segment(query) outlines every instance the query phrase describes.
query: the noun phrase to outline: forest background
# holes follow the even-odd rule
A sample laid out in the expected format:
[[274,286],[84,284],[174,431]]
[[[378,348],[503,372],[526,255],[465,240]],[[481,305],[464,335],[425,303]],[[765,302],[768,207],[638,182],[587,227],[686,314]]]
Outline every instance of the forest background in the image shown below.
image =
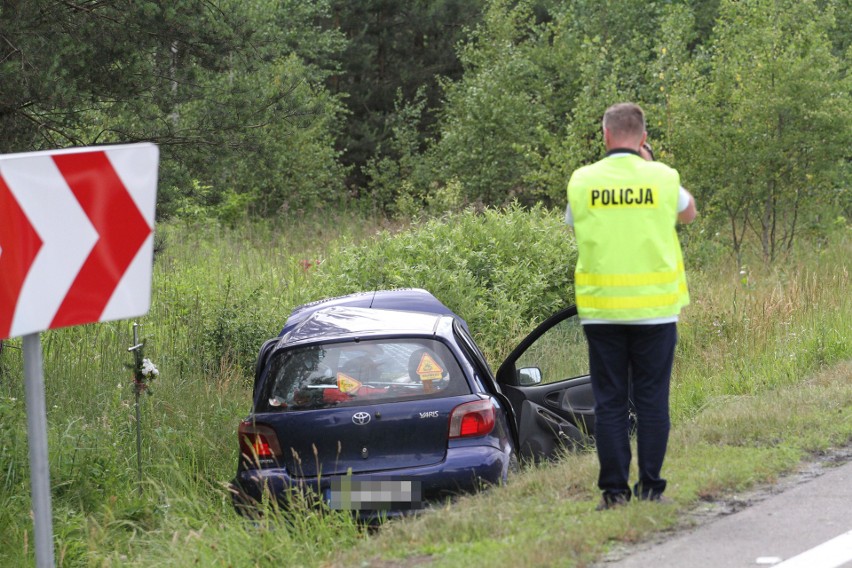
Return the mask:
[[647,112],[649,137],[659,158],[678,168],[701,207],[702,221],[693,234],[719,235],[719,244],[739,254],[750,233],[767,262],[790,250],[799,234],[821,234],[850,216],[850,191],[852,8],[849,0],[662,1],[444,0],[342,2],[333,0],[24,1],[0,1],[0,153],[19,152],[70,146],[150,140],[163,151],[158,217],[216,218],[231,224],[243,217],[289,219],[311,211],[352,209],[399,218],[514,202],[564,208],[566,180],[573,169],[601,157],[600,117],[608,104],[626,99],[641,103]]
[[[412,2],[315,0],[0,0],[0,153],[148,140],[161,147],[152,308],[141,321],[147,354],[162,372],[142,402],[144,491],[138,493],[132,383],[129,379],[130,322],[109,322],[43,333],[56,556],[58,565],[363,565],[427,560],[436,565],[513,565],[588,565],[610,545],[674,526],[677,511],[778,476],[808,457],[852,440],[852,298],[849,281],[852,156],[852,2],[848,0],[618,0],[417,0]],[[699,205],[700,217],[681,231],[693,303],[682,317],[672,399],[675,440],[667,464],[678,509],[632,509],[623,517],[595,517],[594,453],[577,454],[549,468],[526,468],[508,487],[460,500],[460,505],[368,535],[345,517],[300,510],[251,525],[233,514],[227,486],[236,465],[236,425],[248,410],[254,359],[262,341],[277,334],[291,307],[329,295],[386,287],[424,286],[466,319],[493,365],[536,324],[571,301],[574,242],[561,219],[569,172],[604,155],[599,120],[609,103],[633,99],[647,110],[649,136],[659,159],[677,168]],[[33,546],[20,340],[12,339],[0,354],[0,564],[33,565]]]

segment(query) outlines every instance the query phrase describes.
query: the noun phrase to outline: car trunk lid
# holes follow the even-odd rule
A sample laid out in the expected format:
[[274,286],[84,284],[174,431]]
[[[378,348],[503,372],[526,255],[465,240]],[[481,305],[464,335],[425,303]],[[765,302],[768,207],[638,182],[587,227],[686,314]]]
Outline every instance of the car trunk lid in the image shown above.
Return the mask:
[[276,413],[257,418],[273,427],[277,434],[282,453],[281,462],[294,477],[314,477],[320,475],[334,475],[419,467],[440,463],[446,455],[450,412],[469,397],[453,397],[449,398],[417,400],[384,404],[344,407]]

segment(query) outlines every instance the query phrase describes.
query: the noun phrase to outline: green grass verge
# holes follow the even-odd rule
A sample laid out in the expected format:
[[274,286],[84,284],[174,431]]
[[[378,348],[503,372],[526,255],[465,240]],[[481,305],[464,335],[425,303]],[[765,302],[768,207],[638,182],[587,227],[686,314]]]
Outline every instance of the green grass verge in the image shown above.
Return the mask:
[[[460,499],[439,511],[387,526],[378,535],[363,533],[346,515],[320,515],[306,508],[248,524],[233,513],[226,488],[237,464],[236,425],[248,410],[252,358],[263,339],[277,333],[290,307],[325,295],[383,283],[430,288],[464,315],[494,364],[531,326],[571,297],[564,264],[572,241],[556,213],[512,211],[464,214],[369,238],[365,219],[297,223],[283,227],[254,226],[231,229],[169,225],[157,229],[167,243],[155,263],[152,311],[142,320],[147,353],[162,373],[142,402],[144,492],[140,497],[136,484],[135,427],[127,348],[132,344],[130,322],[112,322],[43,333],[56,556],[59,566],[291,565],[296,566],[431,563],[456,567],[485,559],[496,565],[582,565],[599,556],[611,542],[636,540],[677,523],[679,509],[776,477],[812,453],[850,440],[850,366],[852,358],[852,305],[847,264],[852,254],[852,238],[841,235],[818,255],[804,255],[774,269],[751,270],[745,277],[720,265],[702,273],[690,272],[693,303],[684,314],[672,393],[674,432],[666,470],[676,507],[631,506],[622,514],[594,514],[596,462],[592,454],[571,455],[557,465],[524,471],[507,486]],[[31,566],[34,561],[20,341],[12,340],[0,359],[0,566]],[[304,269],[302,261],[324,260],[319,266]]]
[[667,493],[675,502],[671,505],[632,503],[625,508],[604,512],[594,511],[599,497],[596,488],[597,463],[593,452],[569,455],[554,465],[526,469],[505,486],[475,496],[463,497],[441,511],[390,524],[381,533],[334,557],[329,564],[336,566],[408,565],[422,563],[438,567],[466,566],[485,563],[490,566],[585,566],[599,558],[614,543],[634,543],[678,524],[682,513],[702,501],[718,499],[774,480],[791,471],[811,455],[852,442],[852,362],[846,362],[824,370],[800,384],[790,385],[755,396],[731,396],[705,409],[674,429],[664,472],[670,483]]

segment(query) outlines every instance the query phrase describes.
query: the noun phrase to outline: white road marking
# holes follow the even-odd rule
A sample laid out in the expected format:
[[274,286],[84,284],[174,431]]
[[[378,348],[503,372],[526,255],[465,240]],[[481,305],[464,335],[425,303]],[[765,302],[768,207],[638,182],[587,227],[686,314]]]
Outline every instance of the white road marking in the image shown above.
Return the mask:
[[779,564],[774,565],[774,568],[837,568],[852,560],[852,531],[849,531],[785,561]]

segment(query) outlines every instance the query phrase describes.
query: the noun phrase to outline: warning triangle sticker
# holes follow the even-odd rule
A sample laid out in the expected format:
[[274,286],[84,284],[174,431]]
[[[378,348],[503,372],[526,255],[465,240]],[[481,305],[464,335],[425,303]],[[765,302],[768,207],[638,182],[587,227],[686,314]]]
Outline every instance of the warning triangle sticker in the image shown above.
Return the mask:
[[442,379],[443,369],[435,360],[432,356],[427,353],[424,353],[417,368],[417,373],[420,377],[422,381],[429,381]]
[[347,375],[342,373],[338,373],[337,378],[337,385],[339,390],[344,393],[351,393],[359,389],[362,385],[362,383],[351,377]]

